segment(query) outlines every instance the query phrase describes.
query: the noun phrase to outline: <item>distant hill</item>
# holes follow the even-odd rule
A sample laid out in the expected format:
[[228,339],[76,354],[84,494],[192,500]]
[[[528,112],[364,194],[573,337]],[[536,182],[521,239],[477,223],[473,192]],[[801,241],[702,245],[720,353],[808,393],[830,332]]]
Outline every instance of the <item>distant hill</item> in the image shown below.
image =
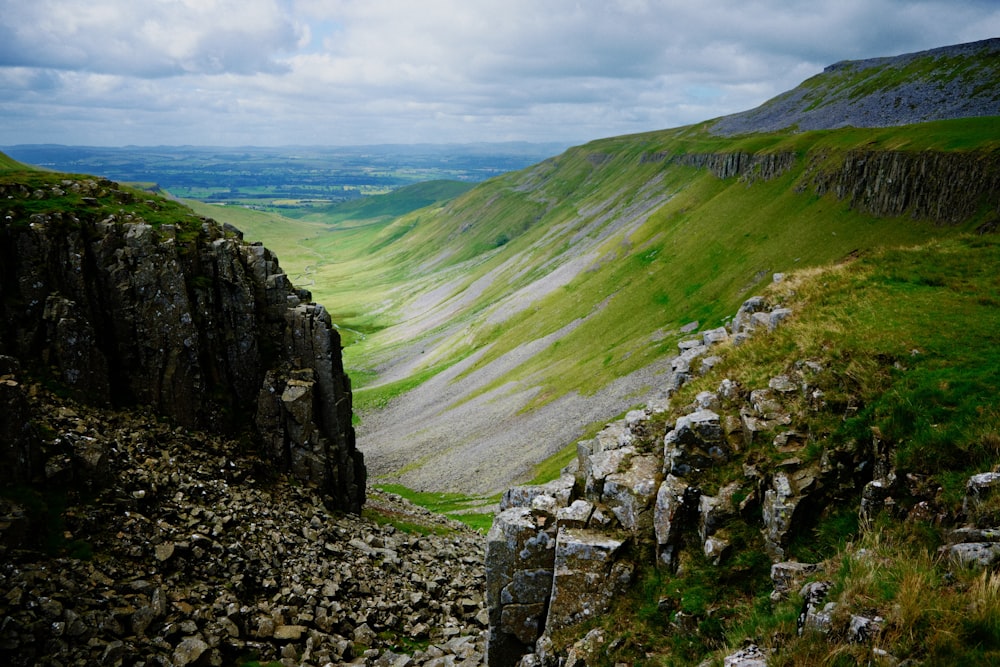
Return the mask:
[[847,127],[889,127],[936,120],[1000,115],[1000,37],[897,56],[838,62],[794,89],[776,97],[757,108],[721,118],[710,125],[711,133],[726,136],[756,132],[771,132],[783,130],[803,131]]
[[367,197],[337,203],[327,206],[317,206],[289,210],[286,214],[290,217],[300,217],[335,222],[346,220],[363,220],[368,221],[401,216],[418,209],[459,196],[472,188],[475,184],[457,181],[433,180],[402,187],[385,194]]

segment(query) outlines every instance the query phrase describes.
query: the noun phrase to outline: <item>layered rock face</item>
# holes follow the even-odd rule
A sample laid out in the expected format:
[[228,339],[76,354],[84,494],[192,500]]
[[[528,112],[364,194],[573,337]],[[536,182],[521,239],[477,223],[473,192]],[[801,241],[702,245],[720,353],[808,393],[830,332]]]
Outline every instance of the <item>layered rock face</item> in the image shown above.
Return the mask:
[[[365,472],[362,455],[356,450],[351,419],[351,388],[341,363],[339,337],[323,307],[310,302],[310,293],[293,287],[270,250],[243,242],[239,231],[199,218],[165,199],[147,199],[103,179],[50,177],[33,182],[0,185],[4,217],[0,225],[0,353],[19,359],[25,368],[49,376],[86,403],[110,406],[147,405],[185,427],[224,432],[249,431],[259,439],[276,467],[322,489],[333,508],[358,512],[364,500]],[[31,453],[15,456],[25,463],[0,471],[0,482],[25,481],[40,473]]]

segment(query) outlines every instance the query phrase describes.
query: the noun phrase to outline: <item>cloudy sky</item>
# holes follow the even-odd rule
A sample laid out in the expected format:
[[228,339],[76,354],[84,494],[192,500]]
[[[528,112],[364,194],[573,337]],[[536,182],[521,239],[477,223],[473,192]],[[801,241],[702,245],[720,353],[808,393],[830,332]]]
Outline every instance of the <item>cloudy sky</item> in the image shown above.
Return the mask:
[[571,142],[682,125],[753,107],[839,60],[898,54],[1000,35],[1000,4],[994,0],[808,0],[18,0],[0,0],[0,144],[53,143],[88,145],[327,145],[528,140]]

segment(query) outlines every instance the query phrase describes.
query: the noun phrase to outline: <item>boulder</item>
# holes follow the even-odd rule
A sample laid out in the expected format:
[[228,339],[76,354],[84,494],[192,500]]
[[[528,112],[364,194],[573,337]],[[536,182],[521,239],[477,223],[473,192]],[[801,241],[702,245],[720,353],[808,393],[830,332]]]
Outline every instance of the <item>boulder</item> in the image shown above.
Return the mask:
[[511,487],[503,493],[500,503],[500,511],[516,507],[531,507],[532,502],[537,496],[546,495],[554,498],[558,507],[564,507],[568,505],[576,478],[572,475],[562,475],[561,477],[541,485],[528,485]]
[[728,460],[731,452],[723,436],[719,415],[711,410],[702,409],[679,418],[674,427],[664,438],[664,472],[682,477],[698,470],[706,468],[716,463]]
[[661,464],[656,456],[648,455],[637,455],[630,458],[624,471],[611,473],[604,478],[601,500],[617,518],[622,528],[636,535],[648,532],[653,525],[653,501],[657,492]]
[[515,507],[501,512],[495,518],[486,540],[486,603],[489,614],[490,633],[487,648],[487,663],[492,667],[504,667],[516,664],[522,655],[531,652],[531,648],[542,632],[549,592],[544,585],[551,580],[555,559],[555,524],[549,517],[537,515],[527,508]]
[[787,472],[782,471],[775,474],[769,487],[765,492],[762,509],[764,528],[765,549],[772,562],[776,563],[785,560],[788,535],[792,525],[797,508],[816,482],[816,473],[811,468],[807,469]]
[[545,625],[546,632],[550,634],[598,616],[607,610],[614,595],[622,591],[631,579],[631,565],[618,559],[624,542],[605,533],[586,529],[560,528],[556,539],[552,593]]
[[767,650],[760,647],[755,644],[751,643],[743,648],[733,653],[726,656],[723,660],[724,667],[766,667],[769,654]]
[[660,563],[671,568],[676,566],[680,543],[681,532],[690,522],[690,517],[694,512],[698,502],[699,491],[674,475],[668,474],[658,489],[654,509],[653,524],[657,545],[657,556]]
[[770,576],[774,589],[771,595],[771,600],[776,602],[786,598],[791,591],[800,588],[809,576],[819,571],[819,565],[815,564],[786,561],[772,564]]

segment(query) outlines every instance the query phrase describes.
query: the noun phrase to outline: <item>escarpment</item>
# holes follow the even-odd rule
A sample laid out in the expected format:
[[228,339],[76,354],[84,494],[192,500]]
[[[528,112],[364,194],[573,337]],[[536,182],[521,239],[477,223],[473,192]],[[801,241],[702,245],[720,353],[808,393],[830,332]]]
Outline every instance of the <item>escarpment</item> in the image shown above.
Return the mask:
[[[908,216],[944,224],[962,223],[983,210],[994,211],[994,220],[1000,215],[1000,156],[994,151],[977,151],[963,152],[883,150],[853,150],[833,159],[820,153],[807,154],[803,159],[808,162],[794,186],[799,193],[812,193],[821,197],[830,193],[839,200],[846,200],[852,208],[877,217]],[[664,153],[646,153],[640,159],[640,163],[664,162],[705,169],[720,179],[735,178],[748,184],[778,178],[794,168],[799,156],[790,151],[749,153],[738,151],[715,153],[687,153],[675,155]]]
[[[198,217],[173,202],[122,188],[109,181],[26,172],[22,179],[8,176],[0,187],[3,218],[0,228],[0,354],[19,359],[24,369],[57,382],[77,398],[95,405],[117,407],[143,405],[187,428],[226,433],[247,432],[262,443],[275,467],[322,489],[331,507],[358,512],[364,500],[365,472],[362,454],[356,450],[351,422],[351,387],[341,361],[339,336],[323,306],[311,302],[309,291],[295,289],[273,253],[260,245],[245,243],[238,231]],[[3,470],[3,481],[26,481],[42,473],[35,457],[19,455],[24,464]]]

